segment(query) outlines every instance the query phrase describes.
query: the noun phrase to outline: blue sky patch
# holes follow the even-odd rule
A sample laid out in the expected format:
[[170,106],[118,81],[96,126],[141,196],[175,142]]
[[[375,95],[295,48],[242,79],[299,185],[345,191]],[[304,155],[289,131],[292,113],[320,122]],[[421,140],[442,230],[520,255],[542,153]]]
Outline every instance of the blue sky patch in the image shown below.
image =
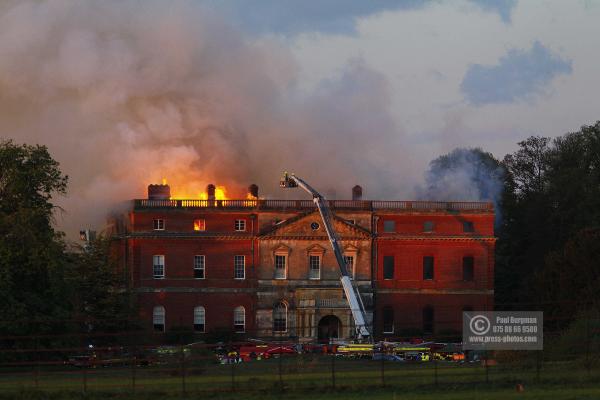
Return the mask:
[[539,42],[536,41],[530,50],[511,49],[499,61],[497,65],[470,64],[461,84],[461,90],[467,101],[474,105],[482,105],[500,103],[510,103],[535,96],[543,93],[546,86],[557,76],[563,74],[572,74],[572,60],[566,60],[553,53]]

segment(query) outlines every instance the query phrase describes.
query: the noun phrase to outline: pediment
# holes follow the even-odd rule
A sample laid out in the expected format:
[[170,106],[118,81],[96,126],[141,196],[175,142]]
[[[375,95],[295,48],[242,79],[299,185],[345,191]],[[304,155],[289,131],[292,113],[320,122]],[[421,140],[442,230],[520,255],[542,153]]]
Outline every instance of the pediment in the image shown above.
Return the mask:
[[349,244],[345,246],[344,245],[343,252],[346,253],[356,253],[360,250],[359,249],[358,247],[353,245],[354,244]]
[[291,248],[283,244],[279,244],[273,251],[273,253],[278,254],[289,254],[291,250]]
[[322,246],[318,244],[314,244],[306,249],[308,254],[321,254],[321,255],[325,253],[326,249]]
[[[308,213],[297,216],[272,227],[262,233],[261,237],[289,237],[298,238],[302,237],[309,238],[327,238],[327,234],[325,229],[324,224],[318,211]],[[332,220],[333,227],[340,238],[369,239],[372,234],[368,230],[349,223],[341,218],[334,216]]]

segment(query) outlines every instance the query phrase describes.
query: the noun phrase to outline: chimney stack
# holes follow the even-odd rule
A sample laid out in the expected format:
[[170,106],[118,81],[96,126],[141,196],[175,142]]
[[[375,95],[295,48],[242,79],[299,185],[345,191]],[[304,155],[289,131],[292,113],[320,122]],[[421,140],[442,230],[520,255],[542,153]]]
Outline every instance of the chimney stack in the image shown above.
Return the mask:
[[214,201],[215,199],[215,185],[211,184],[209,184],[206,189],[207,193],[207,197],[209,201]]
[[171,196],[170,193],[170,186],[167,184],[150,184],[148,187],[148,200],[169,200]]
[[362,187],[358,185],[357,185],[352,188],[352,200],[362,200]]
[[259,189],[257,185],[255,184],[251,184],[248,188],[248,192],[251,197],[258,199]]

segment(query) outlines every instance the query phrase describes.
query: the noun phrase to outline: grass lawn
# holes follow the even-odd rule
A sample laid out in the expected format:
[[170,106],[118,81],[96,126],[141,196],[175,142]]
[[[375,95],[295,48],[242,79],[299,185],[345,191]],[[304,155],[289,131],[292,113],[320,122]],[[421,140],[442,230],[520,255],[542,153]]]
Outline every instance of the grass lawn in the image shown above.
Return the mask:
[[[45,369],[0,372],[0,399],[69,399],[73,398],[106,399],[149,399],[189,398],[252,399],[262,400],[275,399],[416,399],[600,399],[600,374],[593,370],[589,372],[576,362],[544,363],[540,370],[529,364],[492,366],[487,369],[480,364],[422,363],[413,364],[364,360],[355,360],[309,355],[250,362],[236,365],[194,364],[185,365],[185,377],[180,364],[139,367],[102,368],[85,370],[68,367]],[[516,392],[516,383],[524,384],[524,392]]]

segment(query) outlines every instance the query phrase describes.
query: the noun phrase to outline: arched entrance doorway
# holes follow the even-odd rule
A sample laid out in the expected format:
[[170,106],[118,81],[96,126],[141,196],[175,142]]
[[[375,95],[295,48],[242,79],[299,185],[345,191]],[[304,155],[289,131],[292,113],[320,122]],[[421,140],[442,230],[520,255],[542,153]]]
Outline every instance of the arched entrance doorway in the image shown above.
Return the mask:
[[318,326],[318,339],[322,340],[335,339],[339,338],[341,331],[341,322],[339,318],[333,315],[327,315],[320,319]]

